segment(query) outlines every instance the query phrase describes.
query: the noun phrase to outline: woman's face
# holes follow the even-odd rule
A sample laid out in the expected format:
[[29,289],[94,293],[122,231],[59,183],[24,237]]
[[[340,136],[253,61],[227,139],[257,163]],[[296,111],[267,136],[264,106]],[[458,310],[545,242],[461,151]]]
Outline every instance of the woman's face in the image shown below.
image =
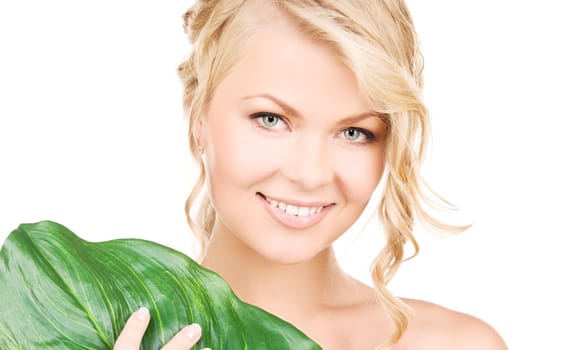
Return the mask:
[[309,260],[328,247],[354,223],[364,209],[382,174],[384,165],[385,124],[366,107],[359,93],[354,76],[329,49],[309,39],[289,26],[276,25],[253,35],[244,49],[242,57],[219,85],[197,126],[200,141],[205,150],[205,164],[208,175],[208,189],[217,214],[214,235],[226,235],[248,250],[270,260],[289,264]]

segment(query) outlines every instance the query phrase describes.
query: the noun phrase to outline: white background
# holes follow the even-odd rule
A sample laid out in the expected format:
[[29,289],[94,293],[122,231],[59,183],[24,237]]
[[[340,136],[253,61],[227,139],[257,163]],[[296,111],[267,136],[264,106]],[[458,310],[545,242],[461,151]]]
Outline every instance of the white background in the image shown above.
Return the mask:
[[[570,1],[433,1],[413,0],[409,2],[420,35],[426,62],[426,101],[432,113],[434,138],[426,173],[432,185],[447,198],[460,206],[475,225],[468,232],[450,239],[438,239],[418,228],[416,234],[423,247],[420,255],[403,266],[390,288],[400,295],[430,300],[481,317],[500,331],[512,349],[577,349],[578,342],[575,338],[577,305],[575,237],[578,232],[575,222],[578,174],[576,170],[577,69],[576,36],[578,27]],[[20,223],[49,219],[64,224],[84,238],[96,241],[130,236],[150,239],[192,254],[192,239],[184,220],[183,204],[195,174],[188,156],[185,125],[180,108],[180,86],[174,69],[189,48],[181,26],[180,16],[188,6],[188,1],[107,1],[92,2],[55,0],[51,1],[2,1],[0,10],[0,241]],[[367,270],[379,241],[376,227],[370,224],[362,235],[354,230],[337,246],[345,268],[367,282]]]

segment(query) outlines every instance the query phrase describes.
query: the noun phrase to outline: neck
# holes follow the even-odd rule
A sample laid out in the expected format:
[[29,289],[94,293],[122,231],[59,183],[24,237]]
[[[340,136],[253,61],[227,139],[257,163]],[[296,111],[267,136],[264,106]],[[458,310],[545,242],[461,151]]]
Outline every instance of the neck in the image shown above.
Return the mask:
[[287,320],[298,320],[314,311],[328,306],[346,303],[349,296],[348,291],[354,280],[345,274],[339,267],[332,248],[328,248],[309,260],[292,264],[285,264],[267,259],[262,256],[239,240],[232,233],[215,230],[212,235],[202,265],[216,272],[228,283],[239,298],[244,301],[262,308]]

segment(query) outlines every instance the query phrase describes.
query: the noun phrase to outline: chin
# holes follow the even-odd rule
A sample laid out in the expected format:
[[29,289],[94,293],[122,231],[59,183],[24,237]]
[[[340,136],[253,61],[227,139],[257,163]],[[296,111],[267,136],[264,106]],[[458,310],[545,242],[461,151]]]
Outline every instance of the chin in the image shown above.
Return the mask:
[[290,245],[286,244],[284,245],[280,245],[274,248],[268,247],[262,247],[256,251],[264,259],[271,262],[283,265],[295,265],[308,262],[314,259],[324,252],[328,251],[329,247],[325,247],[317,250],[310,245],[306,247],[296,246],[291,247]]

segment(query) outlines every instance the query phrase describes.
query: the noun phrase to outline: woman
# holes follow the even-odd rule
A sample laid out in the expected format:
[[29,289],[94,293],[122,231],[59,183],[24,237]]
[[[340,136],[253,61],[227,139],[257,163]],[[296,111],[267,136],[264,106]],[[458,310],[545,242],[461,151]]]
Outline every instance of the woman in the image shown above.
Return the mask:
[[[262,308],[295,325],[325,349],[506,349],[504,342],[492,328],[476,318],[423,301],[396,298],[385,288],[404,258],[404,244],[408,241],[418,248],[411,232],[416,217],[442,231],[459,231],[463,229],[442,224],[428,214],[426,206],[438,205],[424,191],[419,170],[428,132],[427,112],[421,100],[421,60],[412,21],[402,0],[283,0],[199,0],[185,15],[185,27],[193,45],[192,55],[178,68],[184,87],[184,106],[190,122],[190,142],[193,155],[201,166],[201,175],[187,203],[187,216],[200,195],[197,219],[188,221],[202,243],[202,264],[222,276],[241,299]],[[388,242],[372,265],[373,289],[354,279],[340,269],[331,246],[359,217],[381,180],[385,183],[378,211]],[[150,316],[143,308],[130,317],[114,348],[137,349]],[[200,325],[190,325],[177,334],[163,349],[189,349],[201,337]]]

